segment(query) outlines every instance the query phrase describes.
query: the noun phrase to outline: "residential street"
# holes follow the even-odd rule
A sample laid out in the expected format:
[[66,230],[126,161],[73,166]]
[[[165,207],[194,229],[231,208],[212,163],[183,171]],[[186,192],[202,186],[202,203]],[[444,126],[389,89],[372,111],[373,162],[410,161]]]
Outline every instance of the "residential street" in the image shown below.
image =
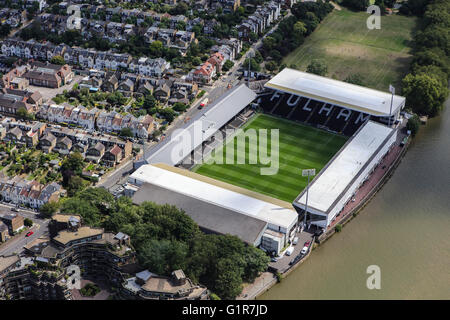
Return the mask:
[[4,243],[0,244],[0,256],[5,256],[10,255],[14,253],[20,253],[25,245],[30,242],[48,233],[48,224],[50,220],[48,219],[43,220],[36,217],[36,213],[28,210],[20,209],[20,212],[15,212],[11,211],[11,206],[2,203],[0,206],[0,214],[5,215],[14,213],[15,215],[16,213],[26,218],[30,218],[34,223],[30,230],[34,232],[34,234],[28,237],[26,237],[27,232],[24,231],[18,235]]

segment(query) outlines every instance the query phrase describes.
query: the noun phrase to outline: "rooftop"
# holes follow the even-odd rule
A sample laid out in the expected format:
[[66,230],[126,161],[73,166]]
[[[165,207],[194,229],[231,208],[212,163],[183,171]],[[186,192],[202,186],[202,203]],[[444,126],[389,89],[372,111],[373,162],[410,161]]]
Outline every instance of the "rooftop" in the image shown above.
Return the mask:
[[[135,179],[142,182],[147,182],[155,187],[146,186],[147,191],[151,189],[156,191],[157,187],[170,191],[184,197],[194,199],[191,205],[197,207],[196,201],[229,211],[233,212],[273,224],[285,228],[290,228],[297,219],[298,215],[293,209],[291,204],[238,187],[222,182],[217,181],[186,170],[172,167],[162,164],[157,165],[146,165],[142,166],[131,175],[131,179]],[[161,199],[152,200],[159,203],[163,200],[172,201],[168,196],[164,196],[161,191]],[[145,197],[142,192],[138,191],[135,196],[135,200],[141,195],[140,201],[145,201]],[[188,210],[192,211],[193,208],[181,203],[181,207],[189,214]],[[154,196],[148,195],[148,197],[154,198]]]
[[[334,203],[345,190],[351,182],[360,172],[365,165],[376,151],[395,130],[381,124],[369,120],[347,143],[341,150],[316,177],[311,183],[309,189],[308,206],[327,214],[332,207]],[[306,201],[306,193],[304,190],[294,202],[304,206]]]
[[10,256],[5,256],[7,257],[1,256],[0,257],[0,273],[14,264],[16,264],[20,260],[18,256],[16,255],[12,255]]
[[[181,161],[203,142],[212,136],[231,119],[255,99],[256,94],[244,84],[230,90],[219,99],[205,108],[203,112],[199,112],[194,116],[192,120],[179,129],[174,131],[172,135],[145,153],[144,157],[147,163],[165,163],[171,165],[175,165]],[[184,150],[175,150],[179,148],[180,142],[184,142],[190,146]],[[192,143],[186,143],[188,141]]]
[[[390,112],[391,98],[391,93],[384,92],[316,75],[288,68],[285,68],[269,81],[265,85],[265,87],[285,92],[303,96],[335,105],[378,116],[389,116]],[[392,114],[404,106],[405,102],[405,97],[394,95],[392,107]]]
[[59,232],[58,235],[53,239],[56,241],[65,245],[66,244],[70,242],[70,241],[77,240],[89,237],[101,235],[103,234],[103,229],[99,228],[92,228],[87,226],[83,226],[78,229],[78,230],[74,232],[65,230]]

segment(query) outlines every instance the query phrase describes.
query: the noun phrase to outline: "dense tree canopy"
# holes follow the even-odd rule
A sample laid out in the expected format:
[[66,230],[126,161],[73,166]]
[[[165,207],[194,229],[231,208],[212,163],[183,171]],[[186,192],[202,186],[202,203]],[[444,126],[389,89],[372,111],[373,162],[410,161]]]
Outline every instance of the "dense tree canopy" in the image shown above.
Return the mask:
[[309,65],[307,67],[307,72],[316,74],[321,76],[325,76],[327,74],[328,70],[328,68],[326,64],[323,60],[317,59],[313,59]]
[[407,7],[401,11],[407,14],[424,15],[422,31],[417,32],[415,38],[416,46],[411,71],[403,80],[403,94],[407,99],[407,106],[411,108],[414,112],[431,116],[437,115],[442,108],[445,101],[448,95],[448,82],[450,75],[450,59],[449,55],[450,47],[450,2],[445,0],[409,0],[407,4],[403,4],[402,8]]
[[407,105],[413,108],[413,111],[418,113],[432,116],[437,115],[448,95],[448,91],[447,87],[443,85],[441,81],[432,75],[430,75],[423,73],[417,74],[408,74],[403,80],[403,93],[406,97]]

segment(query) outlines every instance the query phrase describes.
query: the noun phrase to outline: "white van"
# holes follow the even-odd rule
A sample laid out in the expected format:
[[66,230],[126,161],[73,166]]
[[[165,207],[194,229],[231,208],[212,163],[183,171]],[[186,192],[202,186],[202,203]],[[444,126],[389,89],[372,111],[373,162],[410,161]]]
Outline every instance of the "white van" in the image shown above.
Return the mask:
[[297,238],[299,237],[295,237],[293,240],[293,245],[296,245],[297,244],[299,239]]
[[289,256],[293,253],[294,249],[293,247],[289,247],[286,251],[286,255]]

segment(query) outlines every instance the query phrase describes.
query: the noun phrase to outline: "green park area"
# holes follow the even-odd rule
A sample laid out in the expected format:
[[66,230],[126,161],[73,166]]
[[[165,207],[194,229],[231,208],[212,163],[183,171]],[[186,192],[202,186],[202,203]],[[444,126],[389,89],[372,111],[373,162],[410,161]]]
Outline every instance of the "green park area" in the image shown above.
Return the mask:
[[389,83],[400,88],[401,80],[408,71],[412,57],[411,48],[413,37],[413,32],[417,25],[419,18],[402,16],[397,14],[381,16],[381,29],[368,30],[366,22],[369,15],[365,12],[354,12],[343,8],[339,10],[334,10],[326,17],[312,34],[307,38],[303,44],[284,58],[283,63],[290,67],[305,71],[312,60],[319,59],[325,62],[328,70],[326,76],[340,80],[357,75],[365,86],[384,91],[388,91]]

